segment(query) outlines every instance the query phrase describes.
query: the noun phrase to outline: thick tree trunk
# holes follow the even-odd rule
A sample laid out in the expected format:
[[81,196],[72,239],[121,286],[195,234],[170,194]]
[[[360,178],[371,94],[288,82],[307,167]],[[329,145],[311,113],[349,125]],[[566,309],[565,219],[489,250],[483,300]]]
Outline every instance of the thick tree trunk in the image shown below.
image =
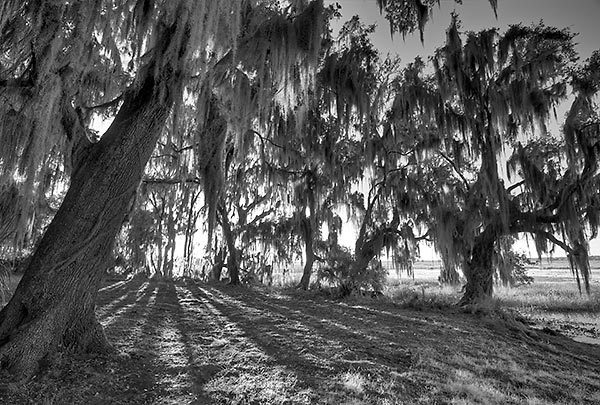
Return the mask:
[[71,184],[62,204],[39,244],[25,273],[10,302],[0,313],[0,365],[20,374],[29,375],[35,372],[41,359],[61,347],[94,352],[106,352],[110,346],[95,316],[95,299],[111,252],[114,239],[122,224],[142,176],[143,171],[171,109],[173,98],[169,85],[174,83],[154,82],[154,67],[150,66],[142,75],[136,91],[129,91],[117,116],[107,132],[98,143],[87,147],[85,156],[80,156],[72,174]]
[[492,297],[493,291],[494,273],[493,258],[495,243],[499,235],[498,227],[490,225],[476,238],[469,258],[466,262],[464,268],[464,274],[467,281],[464,294],[459,303],[462,306],[466,306],[480,303],[485,301]]

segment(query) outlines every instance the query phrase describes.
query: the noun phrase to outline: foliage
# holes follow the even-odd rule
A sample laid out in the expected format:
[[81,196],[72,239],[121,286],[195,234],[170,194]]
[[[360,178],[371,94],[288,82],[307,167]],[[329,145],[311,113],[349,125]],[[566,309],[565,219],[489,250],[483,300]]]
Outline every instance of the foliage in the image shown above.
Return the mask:
[[387,276],[387,271],[383,266],[380,260],[371,261],[368,266],[357,271],[353,271],[352,263],[356,260],[352,253],[347,249],[338,245],[329,247],[327,252],[325,262],[318,267],[318,279],[323,280],[329,284],[338,288],[341,296],[343,297],[352,293],[366,290],[374,292],[381,292],[383,290]]
[[496,247],[493,263],[496,273],[497,282],[505,286],[515,287],[533,283],[533,278],[527,274],[527,266],[533,264],[524,253],[518,253],[513,250],[513,246],[515,239],[511,237],[504,237],[499,240]]
[[[424,38],[424,28],[431,16],[433,7],[439,4],[440,0],[376,0],[379,6],[381,11],[385,11],[386,17],[390,24],[390,30],[392,34],[399,31],[404,37],[407,33],[411,33],[418,29],[421,37],[422,42]],[[491,6],[497,14],[498,0],[489,0]],[[462,3],[462,0],[454,0],[458,3]]]
[[127,225],[122,231],[123,243],[118,243],[117,255],[125,258],[128,272],[136,273],[140,272],[148,274],[150,269],[149,267],[148,258],[153,245],[157,242],[160,235],[156,235],[156,227],[155,220],[150,212],[139,208],[133,211]]
[[[500,236],[528,232],[535,237],[539,251],[547,251],[547,241],[557,244],[571,254],[575,275],[583,277],[586,287],[589,271],[586,255],[590,227],[585,224],[593,225],[593,215],[587,215],[596,205],[593,194],[580,195],[575,191],[596,185],[595,142],[584,142],[588,137],[569,135],[570,128],[583,128],[574,116],[589,115],[590,107],[583,95],[576,99],[565,125],[565,143],[558,142],[547,133],[546,123],[554,107],[566,97],[566,84],[576,58],[571,32],[538,24],[530,27],[515,25],[502,34],[494,29],[462,34],[456,15],[447,31],[447,44],[432,57],[434,76],[423,74],[424,65],[418,60],[407,68],[399,82],[390,115],[390,137],[403,136],[427,163],[419,170],[421,182],[410,196],[408,206],[417,218],[425,218],[447,269],[462,268],[467,278],[467,299],[473,299],[483,291],[491,292],[492,278],[487,275],[493,268],[491,251],[498,248]],[[501,158],[512,153],[507,170],[502,168]],[[566,168],[562,163],[568,154],[577,155]],[[475,287],[485,278],[486,287]],[[564,235],[562,241],[555,234]]]

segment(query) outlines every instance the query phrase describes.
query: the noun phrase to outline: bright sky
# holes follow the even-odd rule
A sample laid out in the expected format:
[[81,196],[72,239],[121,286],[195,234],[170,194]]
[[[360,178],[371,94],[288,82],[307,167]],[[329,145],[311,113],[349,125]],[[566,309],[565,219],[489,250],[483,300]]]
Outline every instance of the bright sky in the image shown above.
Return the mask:
[[[461,5],[452,0],[441,0],[439,8],[435,6],[433,17],[426,26],[423,43],[421,43],[418,33],[407,35],[404,41],[400,34],[391,39],[388,23],[380,13],[376,0],[325,0],[326,5],[338,3],[341,7],[342,18],[333,25],[335,32],[346,21],[354,15],[359,15],[364,24],[377,24],[377,29],[372,38],[373,44],[383,53],[398,54],[404,63],[409,63],[417,56],[422,56],[424,60],[433,53],[434,49],[442,45],[445,39],[445,31],[449,24],[451,12],[456,10],[462,23],[462,29],[476,31],[486,28],[497,27],[502,31],[512,24],[522,23],[528,25],[542,21],[547,25],[561,28],[567,27],[573,32],[579,34],[575,39],[580,57],[583,61],[590,56],[593,51],[600,48],[600,0],[498,0],[498,18],[496,19],[488,0],[463,0]],[[353,231],[350,226],[342,230],[342,240],[345,234],[349,237],[346,244],[353,247]],[[421,251],[421,258],[428,260],[436,257],[431,248],[423,247]],[[591,241],[591,255],[600,255],[600,239]],[[523,241],[516,249],[528,252],[527,244]],[[556,256],[564,256],[561,249],[557,247]],[[532,245],[529,254],[533,256],[535,252]],[[561,110],[566,111],[566,106]]]
[[578,51],[583,59],[589,57],[592,51],[600,48],[600,0],[498,0],[498,19],[496,19],[488,0],[463,0],[461,5],[451,0],[441,0],[439,8],[435,6],[433,16],[425,30],[425,41],[422,45],[418,34],[407,36],[404,42],[401,36],[390,37],[388,22],[380,15],[376,0],[326,0],[326,4],[339,3],[342,7],[342,19],[338,22],[338,26],[354,15],[359,15],[365,24],[377,23],[378,28],[373,37],[373,42],[381,51],[399,55],[407,63],[413,60],[416,55],[430,56],[435,48],[442,45],[445,39],[445,31],[450,22],[450,13],[455,10],[460,16],[463,29],[477,31],[484,28],[497,27],[503,30],[511,24],[521,23],[528,25],[543,20],[545,24],[558,27],[567,27],[577,33]]

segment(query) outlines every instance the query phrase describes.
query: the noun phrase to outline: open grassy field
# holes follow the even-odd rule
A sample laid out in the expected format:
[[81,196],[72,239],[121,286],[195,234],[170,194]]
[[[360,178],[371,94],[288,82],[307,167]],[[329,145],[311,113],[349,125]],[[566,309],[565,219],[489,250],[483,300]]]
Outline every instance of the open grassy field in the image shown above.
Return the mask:
[[[566,258],[555,258],[551,260],[544,259],[537,264],[529,266],[528,273],[534,280],[533,284],[514,287],[496,287],[494,300],[490,302],[490,306],[509,309],[526,318],[535,328],[559,331],[577,340],[600,345],[600,258],[591,259],[592,279],[590,284],[591,290],[589,295],[579,289]],[[439,261],[424,261],[415,263],[414,278],[392,273],[386,294],[400,302],[413,306],[440,305],[448,305],[458,301],[461,294],[460,287],[440,286],[437,282],[440,265]]]
[[[451,305],[459,297],[459,291],[438,285],[430,278],[391,280],[386,297],[375,299],[359,297],[335,301],[317,292],[302,293],[292,289],[256,287],[246,288],[190,281],[167,282],[137,279],[108,281],[100,293],[97,314],[118,354],[107,358],[73,357],[59,353],[30,381],[15,381],[6,373],[0,375],[0,403],[13,404],[433,404],[600,404],[600,348],[597,344],[600,310],[599,284],[594,282],[592,296],[581,296],[567,274],[544,279],[542,270],[534,285],[500,291],[487,312],[465,313]],[[501,305],[516,312],[496,311]]]

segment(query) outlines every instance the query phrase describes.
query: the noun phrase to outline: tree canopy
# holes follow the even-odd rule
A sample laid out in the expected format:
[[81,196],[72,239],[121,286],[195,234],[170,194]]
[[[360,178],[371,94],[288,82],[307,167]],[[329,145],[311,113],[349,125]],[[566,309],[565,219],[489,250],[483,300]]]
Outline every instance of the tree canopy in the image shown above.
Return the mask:
[[[171,278],[176,267],[178,245],[184,237],[183,274],[219,277],[225,265],[232,283],[251,279],[255,269],[268,274],[274,264],[304,255],[304,271],[299,287],[309,288],[315,262],[322,276],[346,293],[364,288],[381,289],[387,272],[380,258],[391,251],[398,267],[410,271],[420,240],[433,241],[448,274],[461,270],[467,282],[462,304],[476,303],[491,296],[495,274],[505,274],[516,256],[509,255],[512,238],[528,232],[541,254],[557,244],[569,254],[575,276],[589,289],[588,239],[598,233],[598,141],[600,126],[597,104],[600,52],[579,64],[570,30],[537,24],[462,33],[458,16],[452,17],[445,45],[436,51],[429,66],[420,58],[400,71],[398,60],[381,56],[369,39],[373,28],[352,17],[335,36],[328,23],[339,15],[335,6],[325,7],[322,1],[219,0],[205,1],[96,0],[92,1],[5,1],[0,8],[0,204],[0,243],[32,250],[26,272],[10,303],[0,312],[0,365],[28,374],[48,352],[60,346],[81,350],[111,351],[94,313],[94,301],[104,274],[118,263],[133,271]],[[387,16],[392,34],[422,33],[437,0],[379,1],[373,3]],[[551,134],[547,122],[571,93],[574,99],[560,134]],[[343,211],[358,227],[353,252],[339,245]],[[193,258],[198,234],[204,234],[210,266]],[[93,129],[99,121],[111,122],[104,134]]]

